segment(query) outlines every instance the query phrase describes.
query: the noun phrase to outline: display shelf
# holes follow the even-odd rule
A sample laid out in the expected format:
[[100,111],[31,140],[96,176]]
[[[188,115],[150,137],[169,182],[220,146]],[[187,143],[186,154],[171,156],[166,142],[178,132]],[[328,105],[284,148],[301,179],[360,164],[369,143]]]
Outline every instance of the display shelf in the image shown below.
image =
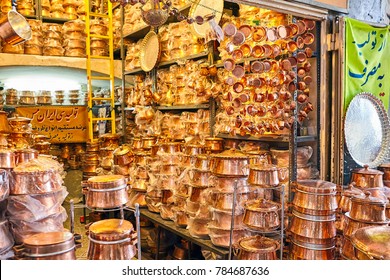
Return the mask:
[[177,110],[192,110],[205,109],[209,109],[210,106],[209,103],[204,103],[206,104],[182,105],[163,106],[155,106],[155,109],[162,111]]
[[229,250],[225,248],[217,247],[212,244],[211,240],[207,240],[194,237],[190,235],[188,230],[184,228],[180,228],[175,225],[173,221],[167,220],[162,219],[158,213],[153,213],[146,209],[140,209],[140,214],[152,222],[169,231],[177,235],[178,235],[187,240],[198,245],[203,248],[221,256],[225,259],[227,259],[229,254]]
[[[289,142],[289,135],[264,135],[261,137],[248,136],[232,135],[225,133],[220,133],[216,136],[218,137],[228,139],[245,140],[250,141],[254,141],[275,142],[285,142],[285,143]],[[317,138],[316,136],[298,136],[297,139],[297,143],[311,142],[315,142]]]
[[70,21],[70,19],[60,18],[43,17],[42,17],[42,22],[53,23],[63,24],[64,23]]

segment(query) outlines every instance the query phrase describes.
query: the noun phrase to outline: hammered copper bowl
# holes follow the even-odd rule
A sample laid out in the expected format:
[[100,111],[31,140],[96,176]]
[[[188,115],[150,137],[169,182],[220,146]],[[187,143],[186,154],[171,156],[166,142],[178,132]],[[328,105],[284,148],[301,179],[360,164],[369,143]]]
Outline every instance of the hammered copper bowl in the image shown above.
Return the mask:
[[76,250],[75,238],[73,234],[69,232],[42,232],[30,236],[24,239],[22,245],[15,247],[14,251],[16,256],[20,259],[31,260],[76,260],[75,248]]
[[87,256],[88,260],[130,260],[136,255],[136,247],[135,245],[137,241],[136,234],[132,225],[128,220],[112,219],[107,219],[93,223],[89,228],[89,246]]
[[237,257],[238,260],[277,260],[277,252],[280,248],[280,243],[277,241],[270,238],[258,235],[254,235],[256,236],[251,236],[240,238],[236,244],[234,244],[234,253]]
[[211,170],[214,175],[221,176],[244,177],[249,174],[249,170],[248,166],[249,162],[249,157],[243,153],[233,149],[231,150],[227,150],[223,152],[218,154],[214,154],[212,157],[212,166]]
[[83,190],[86,196],[86,203],[87,207],[92,208],[115,208],[120,207],[127,203],[129,199],[127,190],[128,188],[125,177],[121,175],[101,175],[90,178],[86,181]]
[[304,214],[311,215],[329,215],[334,214],[338,206],[336,196],[336,185],[332,183],[327,181],[317,180],[299,180],[295,187],[295,193],[293,201],[293,208],[298,211]]

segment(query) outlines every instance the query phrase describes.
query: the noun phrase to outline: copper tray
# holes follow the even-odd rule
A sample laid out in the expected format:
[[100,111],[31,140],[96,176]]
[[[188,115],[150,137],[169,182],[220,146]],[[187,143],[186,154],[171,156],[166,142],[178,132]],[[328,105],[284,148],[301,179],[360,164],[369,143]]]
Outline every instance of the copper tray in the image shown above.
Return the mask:
[[140,51],[139,55],[140,65],[143,71],[148,72],[152,70],[154,68],[158,61],[160,57],[161,48],[160,47],[160,41],[158,35],[154,31],[150,31],[145,37],[142,42]]

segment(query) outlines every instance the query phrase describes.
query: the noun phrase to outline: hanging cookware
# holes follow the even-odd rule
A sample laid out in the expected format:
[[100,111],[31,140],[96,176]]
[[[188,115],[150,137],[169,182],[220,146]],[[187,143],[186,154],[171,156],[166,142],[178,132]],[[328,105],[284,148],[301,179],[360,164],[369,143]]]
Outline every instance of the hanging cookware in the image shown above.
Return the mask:
[[243,219],[243,223],[249,228],[261,231],[272,231],[278,229],[280,225],[280,219],[279,212],[281,208],[281,205],[275,202],[264,199],[260,199],[256,200],[250,200],[244,203],[244,208],[245,210]]
[[276,252],[280,249],[280,243],[277,241],[270,238],[258,235],[253,236],[245,237],[238,240],[238,242],[234,246],[234,253],[237,257],[238,260],[276,260],[277,256]]
[[390,227],[375,226],[359,229],[351,236],[351,241],[354,247],[355,258],[358,260],[390,260]]
[[75,251],[76,247],[75,236],[70,232],[42,232],[30,236],[24,239],[22,245],[16,246],[14,248],[15,255],[18,259],[33,260],[76,260],[76,256]]
[[16,0],[12,0],[12,10],[8,11],[7,15],[0,18],[0,36],[2,40],[9,44],[14,46],[22,43],[31,39],[32,35],[31,28],[26,19],[20,14],[16,10]]
[[88,230],[89,246],[87,256],[88,260],[130,260],[135,256],[136,252],[137,234],[134,230],[133,226],[128,220],[112,219],[107,219],[92,223]]
[[84,183],[83,190],[86,196],[86,203],[87,207],[92,208],[115,208],[120,207],[127,203],[129,198],[128,197],[127,188],[128,188],[125,177],[121,175],[101,175],[90,178]]
[[363,165],[365,166],[362,168],[352,170],[351,175],[351,183],[354,183],[355,186],[359,188],[379,188],[383,187],[383,172],[378,170],[372,169],[367,165]]

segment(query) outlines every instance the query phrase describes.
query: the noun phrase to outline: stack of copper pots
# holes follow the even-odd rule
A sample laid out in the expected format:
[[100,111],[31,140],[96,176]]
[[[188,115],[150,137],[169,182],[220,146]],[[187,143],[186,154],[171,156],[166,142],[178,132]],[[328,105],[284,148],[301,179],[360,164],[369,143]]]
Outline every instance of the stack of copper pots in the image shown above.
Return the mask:
[[99,147],[100,161],[100,165],[103,169],[107,170],[111,170],[113,165],[114,152],[119,146],[120,139],[121,135],[117,134],[115,134],[107,133],[100,136],[99,137]]
[[128,220],[112,219],[107,219],[105,220],[97,221],[90,225],[88,230],[89,244],[87,256],[88,260],[131,260],[136,254],[137,233],[135,232],[132,224]]
[[222,138],[216,137],[206,137],[205,140],[205,148],[207,153],[221,153],[224,149],[224,141]]
[[48,141],[49,139],[50,138],[44,135],[35,135],[33,138],[33,148],[38,151],[38,153],[42,154],[46,154],[46,155],[50,154],[51,143]]
[[123,145],[114,150],[113,155],[113,170],[114,174],[122,175],[125,176],[129,176],[129,169],[131,164],[134,160],[134,155],[132,151],[131,152],[131,147],[126,145]]
[[[91,47],[90,51],[92,56],[107,56],[108,54],[108,41],[104,39],[95,40],[99,38],[93,38],[93,40],[91,40]],[[102,36],[107,36],[108,34],[108,26],[107,22],[102,19],[95,19],[90,21],[90,33]]]
[[11,129],[10,135],[9,137],[11,141],[10,142],[11,146],[15,149],[23,149],[28,148],[31,146],[32,142],[32,127],[31,120],[33,119],[22,117],[20,117],[17,115],[14,116],[16,117],[8,118],[9,125]]
[[[257,195],[255,190],[247,185],[247,181],[249,170],[249,158],[246,154],[235,149],[230,149],[217,154],[211,154],[211,161],[212,182],[213,188],[210,195],[210,201],[212,218],[212,222],[208,226],[208,233],[212,243],[217,246],[224,247],[228,247],[236,242],[241,238],[251,234],[242,226],[243,204],[248,200],[255,199]],[[230,231],[232,227],[232,244],[230,244]],[[230,224],[233,219],[234,225]]]
[[80,57],[84,57],[86,53],[86,43],[85,22],[78,20],[74,20],[65,22],[62,28],[63,45],[65,52],[65,56]]
[[386,204],[388,201],[384,195],[380,195],[375,197],[371,195],[370,191],[365,191],[363,196],[353,196],[350,200],[351,202],[350,211],[345,213],[344,227],[342,244],[341,251],[341,257],[344,259],[355,259],[354,248],[351,239],[356,230],[366,227],[373,226],[388,226],[390,223],[390,219],[386,217]]
[[99,143],[97,142],[88,142],[86,145],[86,153],[85,153],[82,161],[83,181],[84,181],[94,176],[97,176],[97,169],[99,166],[100,161],[99,160]]
[[7,210],[12,231],[16,243],[23,243],[24,239],[35,233],[60,231],[64,230],[63,224],[67,218],[66,212],[62,205],[68,193],[63,185],[62,173],[64,168],[56,161],[48,157],[40,157],[19,163],[12,171],[12,175],[9,186],[10,192],[8,199]]
[[42,27],[44,40],[43,55],[48,56],[63,56],[64,52],[64,50],[62,46],[63,37],[62,36],[62,26],[61,24],[49,23],[43,23]]
[[291,242],[290,259],[313,260],[330,260],[335,259],[336,229],[335,225],[337,205],[336,192],[336,185],[330,182],[319,180],[301,180],[295,185],[292,216],[291,223],[289,226],[289,232],[291,236]]
[[35,20],[29,19],[28,22],[31,28],[32,34],[32,35],[31,39],[24,43],[24,53],[27,54],[38,55],[42,55],[43,51],[43,38],[42,25],[42,21],[40,20]]
[[[18,103],[18,91],[16,89],[10,88],[6,90],[5,99],[6,106],[7,105],[17,105]],[[3,52],[5,52],[4,49]]]
[[0,169],[0,260],[3,260],[13,256],[11,248],[14,244],[14,239],[10,231],[8,219],[6,219],[6,209],[7,199],[9,195],[9,178],[7,170]]

